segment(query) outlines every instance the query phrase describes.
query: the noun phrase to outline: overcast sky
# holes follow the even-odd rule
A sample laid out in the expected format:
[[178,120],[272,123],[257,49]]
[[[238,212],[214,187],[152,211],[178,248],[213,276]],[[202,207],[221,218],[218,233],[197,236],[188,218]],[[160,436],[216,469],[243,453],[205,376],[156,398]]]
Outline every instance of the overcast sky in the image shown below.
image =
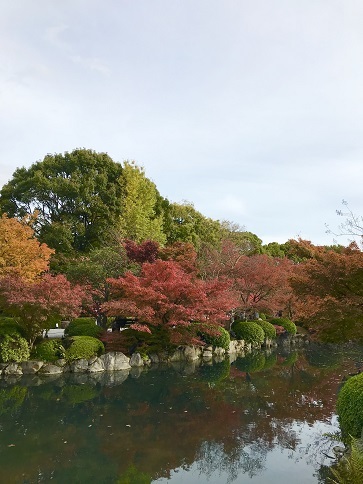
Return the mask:
[[300,236],[316,243],[332,243],[333,236],[325,234],[325,222],[335,228],[343,221],[335,213],[345,198],[354,212],[363,215],[362,183],[363,179],[363,1],[357,0],[0,0],[0,186],[7,182],[18,166],[29,166],[49,153],[59,153],[81,147],[107,152],[115,161],[134,160],[143,167],[163,196],[174,202],[189,201],[206,216],[233,221],[258,235],[266,243]]

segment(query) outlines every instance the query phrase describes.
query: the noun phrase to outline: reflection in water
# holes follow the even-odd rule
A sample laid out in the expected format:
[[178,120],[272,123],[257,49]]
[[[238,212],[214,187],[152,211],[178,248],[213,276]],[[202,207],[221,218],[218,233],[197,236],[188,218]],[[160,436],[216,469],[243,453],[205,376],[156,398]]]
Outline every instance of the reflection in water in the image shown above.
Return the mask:
[[355,371],[355,364],[363,358],[361,349],[312,346],[305,352],[251,354],[230,364],[228,360],[205,366],[176,364],[140,371],[87,375],[64,375],[60,377],[23,377],[11,381],[11,386],[4,380],[0,380],[0,466],[1,482],[28,483],[49,482],[143,484],[152,482],[163,483],[193,482],[224,483],[250,481],[254,483],[290,483],[292,474],[296,483],[325,483],[326,467],[332,463],[330,447],[333,443],[322,434],[336,431],[338,426],[334,413],[336,395],[343,376]]

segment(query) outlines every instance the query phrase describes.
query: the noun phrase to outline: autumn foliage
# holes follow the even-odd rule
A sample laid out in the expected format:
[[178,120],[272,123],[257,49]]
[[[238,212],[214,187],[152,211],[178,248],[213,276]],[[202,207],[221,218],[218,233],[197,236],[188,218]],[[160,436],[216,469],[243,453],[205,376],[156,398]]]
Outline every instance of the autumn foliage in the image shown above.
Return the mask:
[[8,218],[6,214],[3,214],[0,219],[0,276],[16,275],[20,276],[29,281],[34,280],[36,276],[40,274],[48,269],[50,256],[55,252],[45,244],[41,244],[35,237],[31,225],[25,223],[31,219],[20,221],[14,218]]
[[84,288],[80,286],[72,286],[70,282],[62,275],[53,276],[46,274],[32,282],[27,281],[19,277],[12,276],[6,277],[0,279],[0,289],[3,308],[6,310],[7,314],[11,315],[23,328],[29,343],[32,345],[37,337],[41,334],[42,330],[50,328],[52,324],[61,320],[61,318],[69,318],[78,316],[84,303],[88,301],[88,295]]
[[[155,327],[164,327],[170,331],[170,337],[173,342],[180,342],[181,335],[185,333],[185,328],[192,330],[192,322],[203,322],[207,321],[213,324],[220,324],[227,319],[227,313],[236,303],[234,296],[229,290],[229,284],[216,280],[204,281],[185,271],[178,262],[157,260],[153,263],[143,263],[140,276],[136,276],[129,271],[123,278],[108,280],[111,288],[112,301],[105,303],[103,307],[109,315],[133,316],[150,328]],[[139,327],[134,329],[143,329]]]
[[338,251],[328,250],[323,247],[315,247],[312,258],[297,266],[291,282],[295,297],[294,308],[295,318],[301,321],[316,331],[318,335],[330,341],[353,339],[363,339],[363,332],[362,328],[363,318],[363,253],[354,243],[349,246]]

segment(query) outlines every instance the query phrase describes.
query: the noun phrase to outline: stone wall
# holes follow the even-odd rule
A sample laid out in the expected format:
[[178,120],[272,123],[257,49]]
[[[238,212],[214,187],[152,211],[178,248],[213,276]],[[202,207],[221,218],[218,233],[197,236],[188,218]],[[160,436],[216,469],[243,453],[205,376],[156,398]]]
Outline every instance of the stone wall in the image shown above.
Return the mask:
[[[175,363],[180,362],[190,363],[199,361],[205,363],[214,361],[216,362],[221,361],[228,355],[232,361],[238,357],[242,357],[253,349],[260,349],[261,345],[253,348],[242,340],[232,340],[227,350],[220,347],[206,346],[202,347],[196,346],[180,346],[172,353],[166,353],[150,354],[148,359],[143,359],[139,353],[135,353],[129,358],[120,352],[113,352],[107,353],[99,357],[94,357],[90,359],[79,359],[71,362],[61,359],[53,363],[35,360],[18,363],[0,363],[0,376],[9,376],[32,375],[36,374],[43,375],[53,375],[65,373],[92,373],[111,372],[133,368],[140,368],[154,364],[163,363]],[[298,335],[293,336],[289,335],[283,337],[279,337],[276,341],[266,340],[262,346],[268,348],[279,345],[288,346],[300,346],[307,343],[308,339],[304,336]]]

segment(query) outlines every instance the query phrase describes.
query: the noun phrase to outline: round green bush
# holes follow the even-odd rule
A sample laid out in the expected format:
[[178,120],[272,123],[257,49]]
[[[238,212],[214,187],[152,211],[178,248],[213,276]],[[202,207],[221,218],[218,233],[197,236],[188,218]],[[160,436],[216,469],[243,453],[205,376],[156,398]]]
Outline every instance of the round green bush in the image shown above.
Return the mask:
[[276,318],[271,320],[270,319],[270,323],[274,325],[278,325],[283,327],[289,334],[294,335],[296,334],[297,330],[296,325],[290,320],[286,318]]
[[265,338],[265,333],[261,326],[255,322],[246,321],[246,322],[238,322],[233,324],[232,328],[237,338],[243,340],[247,343],[251,343],[253,345],[258,345],[262,344]]
[[98,356],[104,353],[104,347],[103,343],[99,340],[93,337],[87,336],[75,336],[69,339],[70,346],[66,350],[65,354],[65,358],[70,361],[83,358],[88,359],[94,356]]
[[70,336],[91,336],[97,338],[104,332],[103,328],[96,325],[94,318],[77,318],[70,323],[65,330],[65,335]]
[[14,333],[12,334],[8,334],[2,337],[0,344],[0,360],[5,363],[10,362],[19,362],[24,361],[29,359],[30,355],[30,351],[28,343],[25,339],[18,334]]
[[361,373],[348,379],[339,392],[337,402],[337,412],[343,437],[347,439],[351,436],[356,438],[360,437],[363,427],[363,373]]
[[208,334],[204,329],[209,326],[203,325],[203,330],[198,332],[198,334],[201,338],[207,345],[211,345],[216,347],[220,347],[225,349],[229,348],[230,341],[230,337],[229,333],[226,329],[222,327],[218,327],[210,325],[209,327],[215,332],[219,333],[215,335]]
[[62,340],[58,339],[48,339],[50,340],[45,340],[36,346],[32,353],[32,358],[50,362],[52,362],[65,357],[65,349],[62,343]]
[[276,330],[272,323],[267,322],[269,321],[261,320],[256,321],[256,322],[263,330],[265,334],[265,338],[271,340],[276,338]]

